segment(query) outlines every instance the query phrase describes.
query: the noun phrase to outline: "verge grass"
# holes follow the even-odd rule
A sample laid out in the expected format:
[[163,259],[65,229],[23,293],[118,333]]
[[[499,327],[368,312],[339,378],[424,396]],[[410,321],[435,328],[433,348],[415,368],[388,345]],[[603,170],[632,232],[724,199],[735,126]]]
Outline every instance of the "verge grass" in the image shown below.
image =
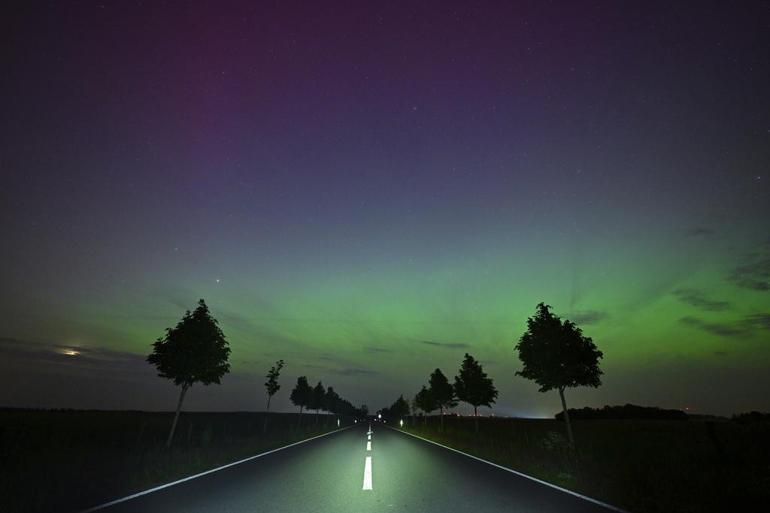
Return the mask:
[[572,420],[577,450],[570,451],[566,440],[563,422],[555,420],[490,418],[479,418],[479,433],[475,434],[473,417],[445,417],[445,430],[440,432],[438,418],[430,417],[426,425],[423,418],[413,418],[403,427],[407,431],[633,512],[646,513],[671,512],[711,512],[732,511],[754,504],[767,504],[770,499],[770,422],[740,423],[731,421],[607,420]]
[[337,429],[336,417],[305,414],[299,426],[297,414],[270,413],[267,432],[263,432],[265,413],[182,413],[171,449],[165,449],[165,442],[174,413],[82,411],[0,411],[0,509],[3,513],[20,512],[76,511],[294,442]]

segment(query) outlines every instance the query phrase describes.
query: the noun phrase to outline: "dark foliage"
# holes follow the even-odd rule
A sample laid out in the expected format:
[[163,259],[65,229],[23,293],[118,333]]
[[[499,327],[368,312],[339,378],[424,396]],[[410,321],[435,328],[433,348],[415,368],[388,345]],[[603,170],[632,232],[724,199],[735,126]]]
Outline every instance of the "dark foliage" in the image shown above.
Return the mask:
[[436,368],[429,378],[429,386],[430,394],[436,406],[440,411],[442,426],[445,410],[455,407],[458,403],[455,394],[454,388],[440,369]]
[[280,390],[280,384],[278,384],[278,380],[281,371],[284,366],[284,360],[281,359],[277,361],[275,365],[271,367],[266,376],[267,381],[264,384],[268,396],[267,409],[269,411],[271,398]]
[[[688,415],[681,410],[639,406],[630,404],[626,404],[621,406],[611,406],[607,405],[601,408],[594,408],[586,407],[579,409],[569,409],[568,411],[571,419],[616,419],[639,420],[688,420]],[[563,420],[564,416],[564,412],[560,412],[555,415],[555,419]]]
[[147,361],[157,367],[159,376],[172,380],[176,386],[191,386],[197,382],[207,385],[214,383],[219,384],[222,377],[231,369],[228,362],[230,348],[216,320],[211,316],[208,308],[202,298],[194,312],[187,311],[184,316],[174,328],[167,329],[166,335],[153,343],[153,353],[147,357]]
[[307,377],[303,376],[297,377],[297,383],[295,387],[291,392],[290,399],[292,403],[300,408],[300,413],[311,404],[313,391],[308,382]]
[[515,347],[523,364],[523,369],[515,374],[536,382],[540,387],[540,392],[582,386],[597,387],[601,385],[600,377],[602,372],[597,363],[603,356],[590,337],[583,336],[582,330],[569,320],[563,320],[550,312],[550,306],[540,303],[534,316],[527,320],[527,331],[523,334]]
[[765,413],[756,411],[746,412],[747,413],[736,414],[731,417],[731,420],[742,423],[765,422],[770,421],[770,413]]
[[458,374],[455,378],[454,388],[457,398],[474,406],[474,415],[477,415],[477,407],[482,406],[491,407],[498,395],[498,392],[494,386],[493,381],[483,370],[482,366],[470,355],[466,353]]
[[426,415],[428,415],[438,407],[435,400],[431,394],[429,390],[424,384],[421,389],[415,396],[414,400],[416,407],[420,409]]

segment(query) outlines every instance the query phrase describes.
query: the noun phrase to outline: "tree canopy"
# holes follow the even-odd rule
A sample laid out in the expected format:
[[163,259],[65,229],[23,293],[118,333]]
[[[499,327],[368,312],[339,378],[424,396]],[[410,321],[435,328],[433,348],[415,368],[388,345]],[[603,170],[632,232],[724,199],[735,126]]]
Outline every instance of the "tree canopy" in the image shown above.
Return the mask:
[[389,407],[390,414],[394,420],[403,418],[409,415],[410,412],[408,403],[407,402],[402,395]]
[[466,353],[458,374],[455,378],[454,388],[457,398],[472,405],[476,415],[478,406],[484,406],[491,407],[498,395],[498,392],[494,386],[492,379],[487,376],[482,367],[470,354]]
[[278,380],[281,371],[284,366],[284,360],[281,359],[276,362],[274,366],[271,367],[266,376],[267,381],[264,383],[268,396],[268,411],[269,407],[270,398],[277,393],[280,388],[280,385],[277,380]]
[[563,321],[550,311],[550,306],[540,302],[537,306],[536,314],[527,320],[527,331],[523,334],[515,347],[523,364],[523,369],[515,374],[534,381],[539,385],[541,392],[580,386],[596,387],[601,386],[599,361],[603,356],[590,337],[583,336],[582,330],[569,320]]
[[324,408],[324,404],[326,391],[321,381],[319,381],[312,391],[310,403],[307,408],[317,411],[316,412]]
[[431,375],[429,381],[429,386],[430,394],[434,401],[435,406],[443,411],[456,406],[457,402],[454,389],[446,377],[438,367]]
[[208,308],[203,299],[200,299],[197,307],[193,312],[187,311],[175,327],[167,329],[165,336],[156,340],[153,345],[153,351],[146,360],[157,367],[159,377],[171,379],[177,386],[181,385],[188,388],[197,382],[207,385],[214,383],[219,384],[223,376],[230,371],[228,360],[231,351],[223,333],[216,320],[211,316]]
[[323,409],[331,413],[337,414],[341,413],[342,405],[341,403],[342,401],[341,397],[336,393],[333,387],[329,386],[326,391],[324,398],[324,404]]
[[297,383],[291,393],[290,398],[291,402],[296,406],[300,407],[300,413],[303,408],[307,408],[311,402],[312,398],[313,390],[309,385],[307,377],[303,376],[297,377]]
[[436,403],[428,388],[424,384],[421,389],[415,396],[415,402],[416,406],[426,414],[431,414],[429,413],[437,408]]

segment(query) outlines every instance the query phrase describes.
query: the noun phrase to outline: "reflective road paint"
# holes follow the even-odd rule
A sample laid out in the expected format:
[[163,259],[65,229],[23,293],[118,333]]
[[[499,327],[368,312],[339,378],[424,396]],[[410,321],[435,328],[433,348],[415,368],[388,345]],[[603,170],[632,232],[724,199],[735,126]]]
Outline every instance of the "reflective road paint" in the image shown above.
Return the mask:
[[[506,511],[549,513],[608,513],[613,509],[469,457],[414,437],[398,430],[383,429],[378,431],[377,490],[373,486],[373,451],[361,453],[361,435],[368,431],[361,422],[357,427],[325,436],[157,490],[106,507],[104,513],[210,513],[214,512],[245,513],[268,510],[272,513],[312,513],[323,511],[338,513],[385,512],[412,513],[498,513]],[[361,456],[366,460],[362,479]],[[60,511],[75,511],[77,507],[69,508]],[[370,487],[366,488],[367,473]]]
[[372,461],[371,456],[367,456],[365,460],[365,464],[363,484],[362,490],[372,490]]

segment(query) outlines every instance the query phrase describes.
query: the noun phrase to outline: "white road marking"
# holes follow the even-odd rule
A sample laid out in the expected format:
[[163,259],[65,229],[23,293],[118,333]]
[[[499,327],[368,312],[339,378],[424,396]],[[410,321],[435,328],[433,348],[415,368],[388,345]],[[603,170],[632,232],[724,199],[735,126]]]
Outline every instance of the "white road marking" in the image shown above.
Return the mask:
[[372,490],[372,469],[371,456],[367,456],[365,462],[363,485],[362,490]]
[[587,501],[598,505],[619,513],[628,513],[627,511],[612,505],[553,484],[489,461],[483,459],[439,443],[408,432],[409,431],[397,430],[393,430],[417,438],[426,442],[460,454],[470,458],[527,479]]
[[367,444],[367,449],[365,450],[370,451],[371,451],[371,441],[368,441]]
[[264,456],[319,438],[341,431],[351,428],[353,426],[348,426],[340,429],[319,435],[258,454],[218,467],[190,476],[168,483],[158,486],[118,499],[81,511],[81,513],[89,513],[145,495],[200,477],[249,461]]
[[371,435],[368,435],[367,437],[367,441],[368,439],[370,442],[371,438]]

